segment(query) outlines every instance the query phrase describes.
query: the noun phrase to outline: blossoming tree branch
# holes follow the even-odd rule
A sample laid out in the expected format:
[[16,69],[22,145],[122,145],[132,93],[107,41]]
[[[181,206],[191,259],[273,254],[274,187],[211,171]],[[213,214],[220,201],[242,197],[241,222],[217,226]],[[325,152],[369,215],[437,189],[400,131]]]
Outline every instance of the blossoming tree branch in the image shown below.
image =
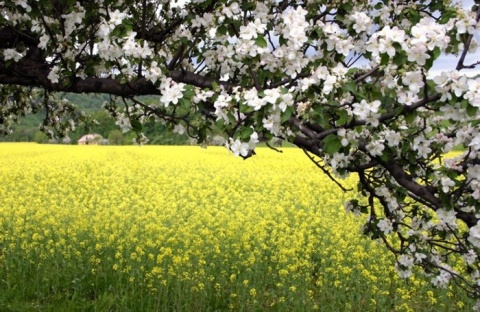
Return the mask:
[[[147,140],[142,134],[142,122],[154,120],[206,143],[211,129],[221,129],[233,154],[246,158],[252,156],[257,142],[278,138],[295,144],[323,171],[342,187],[341,178],[353,173],[358,174],[361,197],[345,204],[348,211],[366,215],[365,234],[384,243],[397,257],[397,272],[406,279],[417,266],[439,287],[445,287],[452,280],[474,296],[480,299],[480,126],[480,80],[465,75],[465,69],[476,67],[480,60],[467,63],[468,55],[476,51],[480,12],[477,5],[467,10],[449,0],[405,1],[396,0],[262,1],[193,0],[182,4],[166,1],[66,0],[16,0],[0,2],[0,130],[7,133],[18,116],[41,111],[47,112],[42,129],[51,135],[64,137],[86,117],[61,97],[61,93],[107,93],[118,99],[104,105],[124,131],[132,130],[138,133],[138,141]],[[455,67],[432,77],[428,72],[442,55],[453,55],[458,59]],[[444,156],[456,146],[463,146],[464,152],[451,159]],[[155,104],[142,102],[142,95],[157,95],[158,100]]]

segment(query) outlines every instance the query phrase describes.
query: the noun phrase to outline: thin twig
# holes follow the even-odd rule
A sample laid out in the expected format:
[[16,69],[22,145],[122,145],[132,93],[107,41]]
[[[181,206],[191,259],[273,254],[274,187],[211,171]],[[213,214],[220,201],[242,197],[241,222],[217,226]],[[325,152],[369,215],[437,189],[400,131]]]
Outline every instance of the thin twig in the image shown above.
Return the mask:
[[356,83],[358,83],[364,80],[370,76],[377,71],[378,71],[379,67],[379,65],[377,65],[374,67],[369,71],[358,77],[353,81]]
[[[460,70],[464,68],[471,68],[464,65],[464,62],[467,54],[470,48],[471,43],[473,38],[473,34],[469,34],[471,35],[468,35],[467,39],[464,45],[464,49],[461,55],[457,65],[456,68],[456,70]],[[480,19],[480,10],[477,11],[476,19],[477,23]]]
[[278,149],[274,147],[268,142],[266,142],[266,146],[275,151],[279,153],[283,153],[283,151]]
[[336,180],[331,174],[328,170],[327,170],[318,162],[310,155],[306,149],[302,148],[302,150],[309,159],[320,169],[335,183],[341,188],[343,192],[346,192],[354,190],[352,189],[347,189]]

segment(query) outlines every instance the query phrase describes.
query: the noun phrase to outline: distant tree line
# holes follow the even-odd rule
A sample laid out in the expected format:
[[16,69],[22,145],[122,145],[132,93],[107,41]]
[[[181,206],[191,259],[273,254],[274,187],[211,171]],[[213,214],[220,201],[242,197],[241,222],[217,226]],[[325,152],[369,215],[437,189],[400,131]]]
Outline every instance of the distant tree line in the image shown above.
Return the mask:
[[[102,107],[103,103],[111,101],[110,96],[103,94],[65,94],[66,98],[91,117],[92,122],[78,127],[73,131],[69,135],[70,140],[69,144],[77,144],[77,142],[84,134],[93,133],[101,135],[110,145],[126,145],[133,144],[133,139],[136,137],[134,132],[123,133],[115,123],[115,119],[105,110]],[[41,110],[38,114],[19,117],[19,123],[13,126],[13,133],[6,135],[0,134],[0,142],[28,142],[47,143],[51,142],[45,133],[39,130],[39,125],[42,123],[45,116],[45,112]],[[164,145],[178,145],[189,144],[190,138],[186,135],[181,135],[173,132],[164,125],[153,121],[147,122],[143,125],[144,133],[149,139],[149,144]],[[154,101],[157,99],[152,98],[147,100]]]

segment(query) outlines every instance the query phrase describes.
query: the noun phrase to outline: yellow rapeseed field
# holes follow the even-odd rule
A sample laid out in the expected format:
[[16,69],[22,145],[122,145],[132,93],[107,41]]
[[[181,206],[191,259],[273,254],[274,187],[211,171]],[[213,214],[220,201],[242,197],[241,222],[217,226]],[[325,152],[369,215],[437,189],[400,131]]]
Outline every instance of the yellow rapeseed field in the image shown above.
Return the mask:
[[[48,310],[137,311],[378,311],[460,311],[471,308],[473,302],[455,289],[432,289],[425,278],[418,275],[406,281],[398,278],[393,268],[394,257],[379,244],[360,235],[362,220],[344,212],[343,201],[348,197],[305,157],[300,150],[286,148],[281,154],[266,148],[259,148],[255,157],[245,160],[229,155],[225,148],[134,146],[122,147],[19,144],[0,144],[0,310]],[[351,177],[344,185],[355,189],[355,177]]]

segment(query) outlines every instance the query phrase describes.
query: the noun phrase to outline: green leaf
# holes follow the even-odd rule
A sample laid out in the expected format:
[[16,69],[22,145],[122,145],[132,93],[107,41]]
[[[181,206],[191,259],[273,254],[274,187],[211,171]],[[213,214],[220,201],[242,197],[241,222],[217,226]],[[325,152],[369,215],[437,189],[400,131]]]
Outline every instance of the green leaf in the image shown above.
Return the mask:
[[195,91],[194,91],[192,86],[189,85],[188,87],[187,85],[187,89],[183,92],[183,98],[187,99],[191,99],[195,94]]
[[126,34],[127,33],[130,31],[132,31],[134,23],[133,20],[128,19],[124,19],[122,22],[123,27],[124,26]]
[[283,114],[282,112],[281,119],[281,123],[283,123],[289,120],[292,115],[294,108],[290,106],[289,108],[288,106],[286,110]]
[[335,113],[339,116],[339,118],[336,122],[337,126],[341,126],[346,124],[348,122],[349,118],[348,112],[345,110],[339,110]]
[[442,8],[442,4],[439,2],[434,2],[430,5],[430,9],[432,12],[437,10],[441,10]]
[[131,120],[131,122],[132,130],[136,132],[141,132],[143,127],[142,126],[141,122],[137,120]]
[[478,109],[478,108],[471,105],[468,105],[466,109],[467,113],[470,117],[473,117],[477,115]]
[[252,112],[253,111],[252,107],[249,106],[245,104],[240,104],[239,107],[240,112],[245,114],[246,113]]
[[425,68],[425,70],[429,70],[433,65],[434,58],[430,57],[430,58],[425,60],[424,70]]
[[347,12],[350,12],[353,8],[351,4],[347,2],[348,3],[343,4],[342,8]]
[[216,32],[217,36],[221,36],[226,35],[228,29],[227,28],[225,25],[221,25],[217,28]]
[[389,157],[390,151],[386,149],[385,149],[380,157],[382,160],[386,162],[389,161]]
[[396,116],[400,115],[403,111],[404,107],[402,106],[397,106],[394,111],[395,115]]
[[433,51],[433,59],[435,60],[441,55],[441,51],[440,48],[436,47]]
[[258,35],[258,36],[255,41],[256,45],[261,48],[266,48],[268,45],[266,40],[265,39],[263,35]]
[[312,118],[312,120],[319,125],[324,128],[328,128],[329,126],[329,122],[326,118],[325,116],[325,112],[320,108],[316,108],[318,109],[316,111],[315,109]]
[[191,102],[189,99],[185,98],[181,98],[179,101],[182,107],[186,108],[190,106]]
[[242,141],[246,141],[250,140],[250,137],[254,131],[253,128],[249,127],[244,127],[246,128],[243,128],[240,134],[241,139]]
[[410,150],[410,142],[405,142],[405,143],[401,145],[401,150],[403,155],[407,155]]
[[[412,152],[408,154],[408,159],[411,164],[416,164],[418,163],[417,159],[418,161],[418,156],[416,152]],[[414,169],[413,167],[412,169]]]
[[270,78],[271,78],[271,73],[269,71],[265,71],[263,70],[258,73],[258,77],[259,83],[260,85],[264,85],[266,80]]
[[409,124],[412,124],[413,123],[415,119],[417,114],[416,115],[416,111],[413,111],[408,113],[403,117],[405,117],[405,121]]
[[329,134],[328,136],[323,139],[324,147],[323,145],[323,150],[328,154],[332,155],[340,150],[342,146],[341,144],[341,140],[339,136],[333,134]]
[[364,91],[365,90],[359,90],[361,91],[357,93],[356,96],[359,100],[363,100],[363,99],[367,100],[368,98]]
[[354,68],[349,68],[346,75],[349,76],[349,77],[354,75],[360,71],[360,69],[356,67],[352,67]]
[[475,120],[470,123],[470,124],[474,127],[480,126],[480,120]]
[[381,54],[381,60],[380,65],[386,65],[388,64],[390,60],[390,56],[386,53],[382,53],[384,54]]
[[351,82],[346,83],[343,87],[344,90],[349,92],[351,93],[355,93],[356,91],[356,85],[353,81],[349,81]]
[[398,66],[403,66],[407,61],[408,60],[406,55],[403,53],[399,53],[397,52],[393,59],[393,63]]
[[247,1],[242,1],[242,10],[245,11],[253,10],[255,8],[255,4],[253,2]]
[[411,8],[407,9],[407,13],[406,11],[409,21],[413,22],[411,23],[413,24],[418,24],[421,18],[421,12],[416,9],[417,8],[409,7]]
[[375,6],[374,8],[377,10],[379,10],[383,8],[384,7],[384,3],[380,2],[378,2]]
[[372,90],[369,92],[370,98],[371,101],[378,100],[382,101],[384,97],[382,93],[378,90]]
[[205,127],[201,127],[198,131],[198,140],[197,138],[198,143],[203,143],[205,141],[207,134],[207,129]]

